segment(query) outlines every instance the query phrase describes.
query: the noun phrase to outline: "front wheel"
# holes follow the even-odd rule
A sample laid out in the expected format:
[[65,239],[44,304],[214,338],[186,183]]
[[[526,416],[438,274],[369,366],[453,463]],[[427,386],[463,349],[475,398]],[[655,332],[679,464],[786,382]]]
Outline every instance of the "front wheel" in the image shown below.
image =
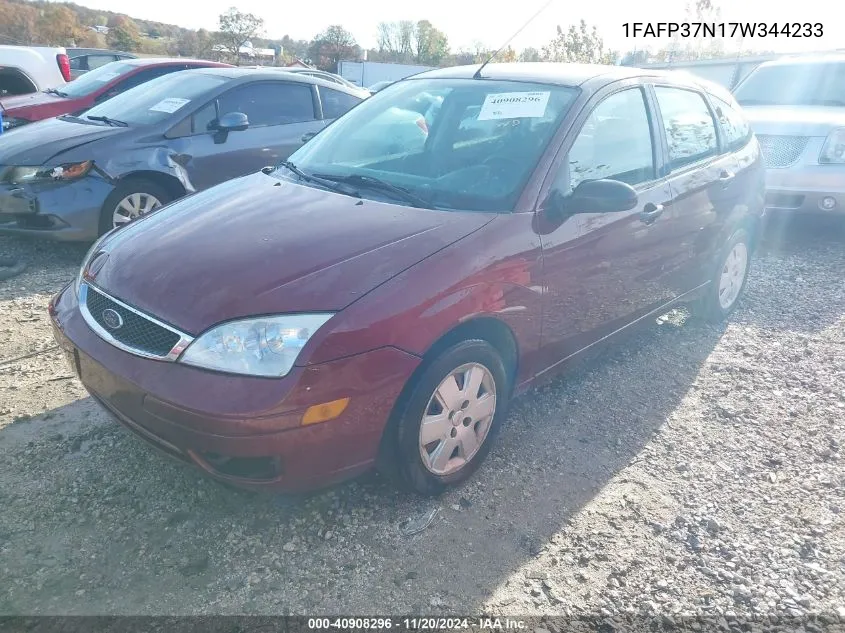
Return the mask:
[[484,460],[507,413],[509,402],[508,373],[500,355],[492,345],[483,340],[468,340],[457,344],[440,354],[419,376],[398,422],[396,459],[397,473],[405,487],[425,495],[434,495],[469,478]]
[[748,232],[746,228],[738,228],[724,246],[719,258],[719,264],[714,273],[704,295],[700,301],[696,311],[707,320],[713,322],[720,322],[727,318],[736,307],[740,296],[744,290],[750,265],[752,249]]
[[107,198],[101,211],[100,224],[100,231],[101,235],[116,227],[121,226],[137,218],[155,210],[171,201],[171,196],[164,188],[153,182],[141,179],[132,179],[121,183]]

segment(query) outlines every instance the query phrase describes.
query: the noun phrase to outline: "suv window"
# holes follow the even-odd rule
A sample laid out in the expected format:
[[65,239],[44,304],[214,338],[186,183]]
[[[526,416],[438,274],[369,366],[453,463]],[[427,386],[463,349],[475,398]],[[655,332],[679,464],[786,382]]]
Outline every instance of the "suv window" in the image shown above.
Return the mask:
[[632,186],[655,179],[655,168],[651,126],[642,89],[632,88],[610,95],[595,107],[579,133],[570,150],[559,181],[567,182],[570,191],[584,180],[607,179],[619,180]]
[[360,98],[335,90],[318,85],[322,106],[324,119],[334,119],[344,114],[349,110],[360,102]]
[[735,150],[744,146],[751,137],[751,128],[744,116],[737,106],[711,94],[710,97],[725,140],[726,150]]
[[222,95],[218,101],[219,106],[218,110],[221,116],[230,112],[241,112],[247,115],[250,127],[269,126],[309,121],[315,119],[313,98],[310,86],[306,85],[277,82],[256,82],[237,87]]
[[715,123],[706,102],[700,93],[685,89],[656,86],[655,90],[663,124],[666,132],[671,167],[675,169],[718,154]]

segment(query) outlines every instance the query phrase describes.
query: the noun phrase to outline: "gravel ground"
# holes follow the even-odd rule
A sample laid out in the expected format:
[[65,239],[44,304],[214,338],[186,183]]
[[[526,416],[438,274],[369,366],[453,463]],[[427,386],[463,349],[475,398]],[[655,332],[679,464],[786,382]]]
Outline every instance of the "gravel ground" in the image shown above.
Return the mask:
[[45,306],[51,293],[72,276],[85,248],[0,238],[0,253],[23,255],[30,268],[0,288],[0,614],[385,613],[593,614],[610,617],[626,613],[739,615],[826,613],[845,620],[845,470],[842,463],[845,411],[845,231],[815,226],[785,229],[785,244],[776,230],[754,266],[747,294],[730,324],[715,329],[675,314],[551,385],[519,399],[487,463],[470,483],[434,501],[400,494],[374,476],[307,497],[255,495],[229,490],[163,457],[117,425],[90,400],[53,347]]

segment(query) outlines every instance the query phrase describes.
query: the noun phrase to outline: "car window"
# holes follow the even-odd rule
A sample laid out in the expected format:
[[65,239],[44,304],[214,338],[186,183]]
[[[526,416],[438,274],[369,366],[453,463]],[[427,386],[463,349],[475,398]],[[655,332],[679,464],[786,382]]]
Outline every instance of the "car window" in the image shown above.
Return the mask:
[[148,82],[154,79],[179,71],[186,70],[185,66],[177,65],[171,65],[145,69],[127,78],[118,85],[117,89],[122,92]]
[[[365,100],[316,136],[291,156],[290,160],[305,172],[331,177],[368,176],[413,193],[433,208],[502,212],[512,211],[522,190],[579,92],[576,87],[488,79],[422,78],[399,83]],[[362,196],[384,199],[386,189],[356,186]],[[274,172],[280,178],[292,177],[284,169]]]
[[734,96],[740,105],[800,105],[845,106],[845,62],[810,62],[756,67],[734,91]]
[[739,108],[739,107],[711,94],[710,97],[725,140],[726,149],[733,150],[743,147],[752,136],[750,125]]
[[113,62],[104,65],[92,71],[86,73],[61,87],[62,92],[72,98],[76,98],[86,96],[101,90],[105,85],[129,73],[134,70],[135,66],[126,63],[118,62]]
[[88,63],[88,69],[93,70],[113,61],[115,61],[115,57],[112,55],[87,55]]
[[216,121],[218,116],[217,109],[217,100],[214,100],[196,112],[192,117],[191,127],[193,134],[200,134],[208,132],[213,129],[213,125]]
[[156,123],[186,111],[182,108],[190,108],[192,103],[207,103],[211,96],[211,91],[216,90],[229,79],[225,77],[200,72],[196,73],[173,73],[152,80],[142,85],[126,91],[104,102],[85,112],[84,116],[103,116],[133,125],[146,125]]
[[611,95],[598,104],[588,117],[569,151],[566,163],[562,167],[562,173],[558,177],[558,183],[570,191],[585,180],[612,179],[635,185],[655,179],[655,170],[652,134],[648,113],[643,93],[639,88],[632,88]]
[[656,86],[655,90],[668,143],[670,167],[678,168],[718,154],[715,124],[709,109],[702,95],[694,91],[684,89]]
[[77,56],[79,57],[74,57],[69,60],[69,63],[71,70],[87,70],[86,60],[86,56]]
[[219,98],[219,112],[221,116],[231,112],[240,112],[247,115],[250,127],[268,126],[310,121],[315,119],[314,106],[310,85],[266,81],[252,83],[234,88]]
[[318,87],[322,104],[323,116],[326,119],[334,119],[344,114],[349,110],[360,102],[360,98],[335,90],[321,86]]

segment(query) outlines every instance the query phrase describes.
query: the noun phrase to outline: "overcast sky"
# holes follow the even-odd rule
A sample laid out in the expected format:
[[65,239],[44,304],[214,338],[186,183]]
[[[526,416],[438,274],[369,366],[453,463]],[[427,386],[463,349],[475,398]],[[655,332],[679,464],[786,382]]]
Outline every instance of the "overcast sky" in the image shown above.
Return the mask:
[[[475,0],[322,0],[310,3],[292,1],[278,3],[256,0],[203,0],[201,11],[194,2],[166,0],[74,0],[80,5],[125,13],[131,16],[191,28],[215,29],[218,15],[234,4],[241,10],[254,13],[265,20],[267,37],[279,38],[286,34],[296,39],[310,39],[329,24],[340,24],[353,33],[360,45],[368,48],[376,45],[376,24],[381,21],[427,19],[447,34],[452,49],[470,48],[476,40],[491,48],[498,47],[548,0],[530,0],[512,3]],[[686,0],[591,0],[583,1],[553,0],[551,5],[512,43],[516,49],[532,46],[539,48],[554,36],[556,25],[568,26],[582,19],[597,26],[607,45],[617,50],[628,50],[661,43],[652,39],[625,39],[622,25],[626,22],[660,22],[683,21]],[[825,30],[822,38],[797,39],[767,37],[745,42],[747,46],[758,50],[795,51],[845,48],[845,27],[837,17],[836,3],[829,0],[804,0],[800,2],[780,0],[742,0],[743,3],[713,0],[721,8],[723,22],[821,22]]]

